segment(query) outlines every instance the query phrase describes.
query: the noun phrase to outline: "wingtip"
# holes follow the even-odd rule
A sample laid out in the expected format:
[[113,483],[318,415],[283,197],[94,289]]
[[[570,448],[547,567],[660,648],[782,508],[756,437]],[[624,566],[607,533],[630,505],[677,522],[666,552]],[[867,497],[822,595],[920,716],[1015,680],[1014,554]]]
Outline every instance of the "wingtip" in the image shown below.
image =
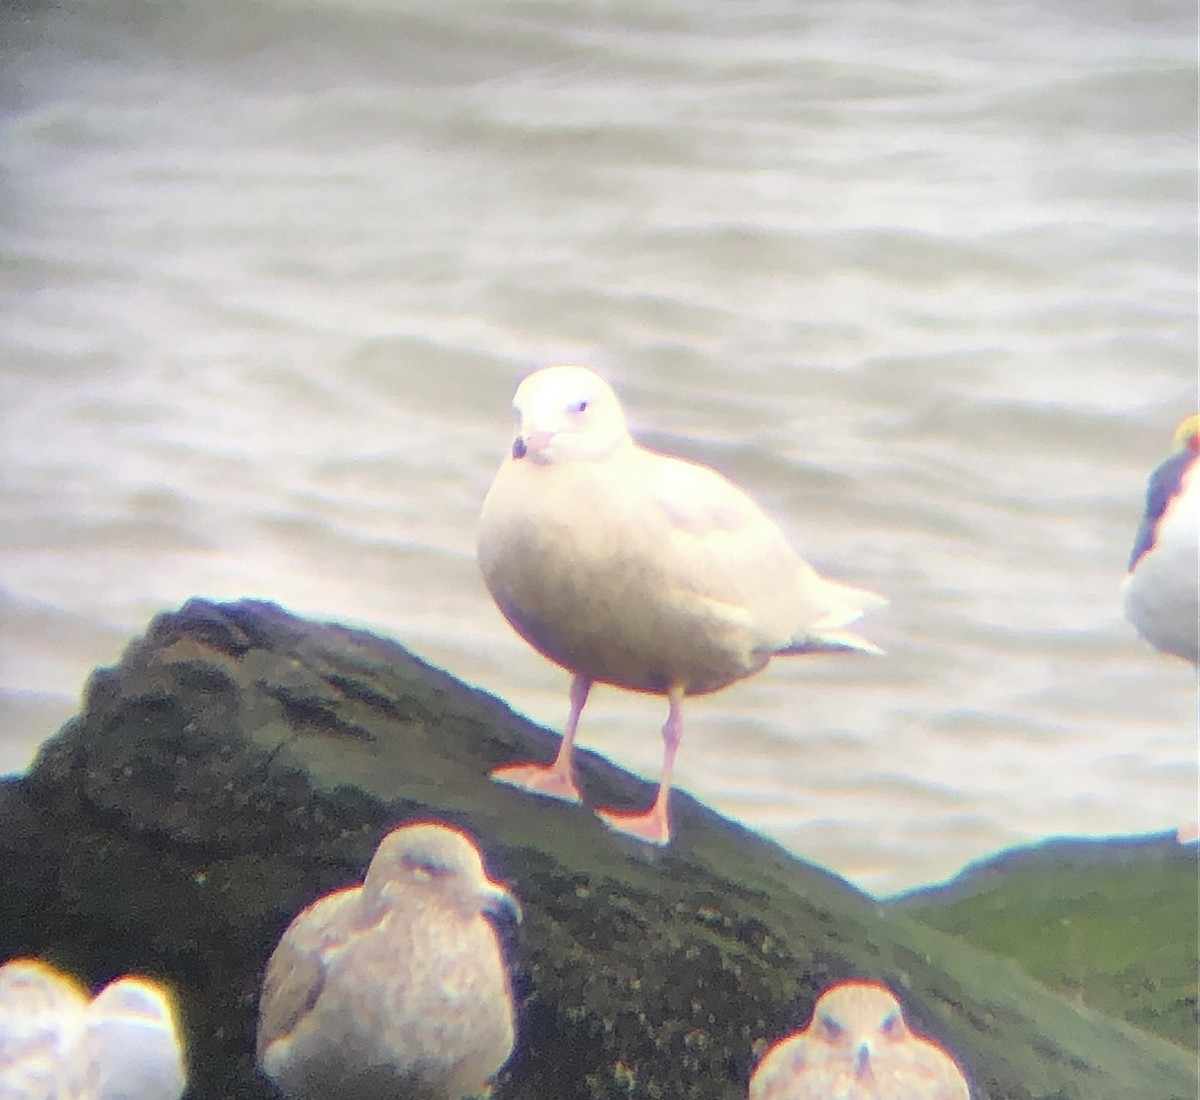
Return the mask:
[[858,652],[876,656],[886,656],[886,651],[877,645],[858,635],[848,631],[831,631],[820,633],[819,638],[827,651],[840,652]]
[[890,602],[887,598],[869,590],[823,579],[822,593],[825,610],[809,628],[815,634],[834,633],[858,620],[868,613],[887,606]]
[[848,630],[830,629],[822,629],[811,633],[795,641],[779,653],[783,655],[795,655],[825,653],[860,653],[876,656],[886,656],[886,651],[864,638]]

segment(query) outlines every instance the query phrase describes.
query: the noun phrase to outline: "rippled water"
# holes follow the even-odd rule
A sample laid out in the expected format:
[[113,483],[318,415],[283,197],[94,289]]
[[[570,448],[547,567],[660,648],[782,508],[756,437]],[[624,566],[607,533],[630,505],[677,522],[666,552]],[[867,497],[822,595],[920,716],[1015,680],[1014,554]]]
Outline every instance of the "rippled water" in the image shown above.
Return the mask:
[[[112,660],[152,614],[194,595],[259,597],[381,631],[556,728],[566,713],[566,678],[512,635],[490,603],[473,565],[474,517],[509,440],[511,390],[532,366],[570,357],[612,378],[646,443],[713,464],[752,491],[821,570],[887,594],[893,603],[863,627],[888,658],[779,661],[759,678],[690,704],[677,784],[875,891],[931,880],[996,847],[1047,835],[1165,830],[1195,817],[1197,692],[1194,670],[1150,651],[1121,619],[1118,591],[1146,480],[1196,396],[1196,17],[1191,5],[1108,0],[1056,3],[537,2],[79,2],[45,6],[27,1],[0,9],[0,509],[0,766],[17,769],[72,710],[89,669]],[[597,690],[580,741],[653,778],[660,758],[660,701]]]

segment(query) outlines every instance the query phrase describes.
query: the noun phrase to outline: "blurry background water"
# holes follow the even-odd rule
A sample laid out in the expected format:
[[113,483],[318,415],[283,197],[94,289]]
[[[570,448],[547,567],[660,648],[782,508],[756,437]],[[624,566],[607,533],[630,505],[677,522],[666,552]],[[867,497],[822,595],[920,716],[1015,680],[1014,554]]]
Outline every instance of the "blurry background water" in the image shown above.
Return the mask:
[[[89,670],[113,660],[153,614],[195,595],[261,598],[380,631],[558,729],[566,712],[566,676],[523,645],[491,606],[472,560],[477,508],[510,441],[510,394],[527,370],[565,357],[592,365],[613,379],[644,442],[712,464],[752,491],[821,570],[892,598],[863,628],[888,658],[779,661],[757,679],[691,704],[677,784],[814,859],[881,893],[944,876],[980,854],[1034,837],[1170,829],[1196,816],[1195,671],[1150,650],[1121,619],[1119,589],[1146,482],[1196,395],[1196,12],[1183,0],[935,0],[564,0],[80,0],[56,4],[7,0],[0,15],[0,769],[17,770],[72,711]],[[594,693],[580,741],[654,778],[660,758],[661,702],[608,689]]]

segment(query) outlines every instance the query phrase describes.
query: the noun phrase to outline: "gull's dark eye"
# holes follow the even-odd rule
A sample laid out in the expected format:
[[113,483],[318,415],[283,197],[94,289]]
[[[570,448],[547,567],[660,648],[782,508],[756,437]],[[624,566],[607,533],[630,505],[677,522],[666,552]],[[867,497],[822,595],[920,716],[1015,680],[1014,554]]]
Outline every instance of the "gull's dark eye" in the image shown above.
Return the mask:
[[824,1039],[831,1042],[837,1042],[841,1037],[844,1030],[842,1026],[835,1020],[831,1017],[822,1015],[819,1020],[819,1032]]
[[572,405],[572,411],[581,414],[587,410],[589,403],[587,400],[582,400]]
[[414,855],[406,858],[404,862],[406,866],[415,878],[425,880],[443,877],[449,874],[449,868],[431,859]]
[[902,1019],[898,1014],[894,1013],[888,1015],[882,1023],[880,1030],[885,1037],[892,1039],[897,1039],[902,1037],[905,1029]]

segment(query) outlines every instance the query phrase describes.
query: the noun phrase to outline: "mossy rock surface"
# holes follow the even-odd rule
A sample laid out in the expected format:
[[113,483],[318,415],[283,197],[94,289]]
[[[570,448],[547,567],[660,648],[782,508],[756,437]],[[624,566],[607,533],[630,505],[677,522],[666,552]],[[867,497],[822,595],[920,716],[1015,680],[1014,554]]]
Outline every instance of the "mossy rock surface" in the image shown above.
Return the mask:
[[[266,960],[290,918],[316,896],[360,879],[380,836],[400,822],[438,817],[475,836],[493,875],[507,882],[522,901],[527,919],[507,944],[519,1006],[519,1047],[496,1085],[494,1100],[615,1100],[628,1097],[739,1100],[763,1045],[806,1023],[817,995],[833,981],[853,976],[885,981],[901,998],[912,1026],[948,1046],[969,1074],[976,1100],[1196,1100],[1195,1059],[1179,1047],[1044,988],[1014,964],[888,909],[827,871],[810,866],[678,792],[673,799],[675,841],[663,852],[609,833],[588,809],[537,798],[489,781],[492,766],[521,759],[551,759],[559,739],[396,645],[365,633],[295,618],[271,604],[194,602],[156,620],[116,666],[92,676],[81,713],[45,745],[29,776],[0,786],[0,955],[38,954],[95,985],[128,970],[156,975],[177,989],[189,1043],[191,1098],[253,1100],[275,1095],[252,1064],[257,994]],[[580,754],[579,779],[588,805],[645,806],[651,788],[590,753]]]
[[1172,834],[1115,840],[1057,839],[1002,854],[974,864],[945,886],[911,892],[889,903],[888,908],[1012,960],[1044,984],[1067,996],[1195,1050],[1200,1022],[1197,1006],[1197,933],[1200,928],[1200,893],[1197,888],[1200,847],[1179,844]]

